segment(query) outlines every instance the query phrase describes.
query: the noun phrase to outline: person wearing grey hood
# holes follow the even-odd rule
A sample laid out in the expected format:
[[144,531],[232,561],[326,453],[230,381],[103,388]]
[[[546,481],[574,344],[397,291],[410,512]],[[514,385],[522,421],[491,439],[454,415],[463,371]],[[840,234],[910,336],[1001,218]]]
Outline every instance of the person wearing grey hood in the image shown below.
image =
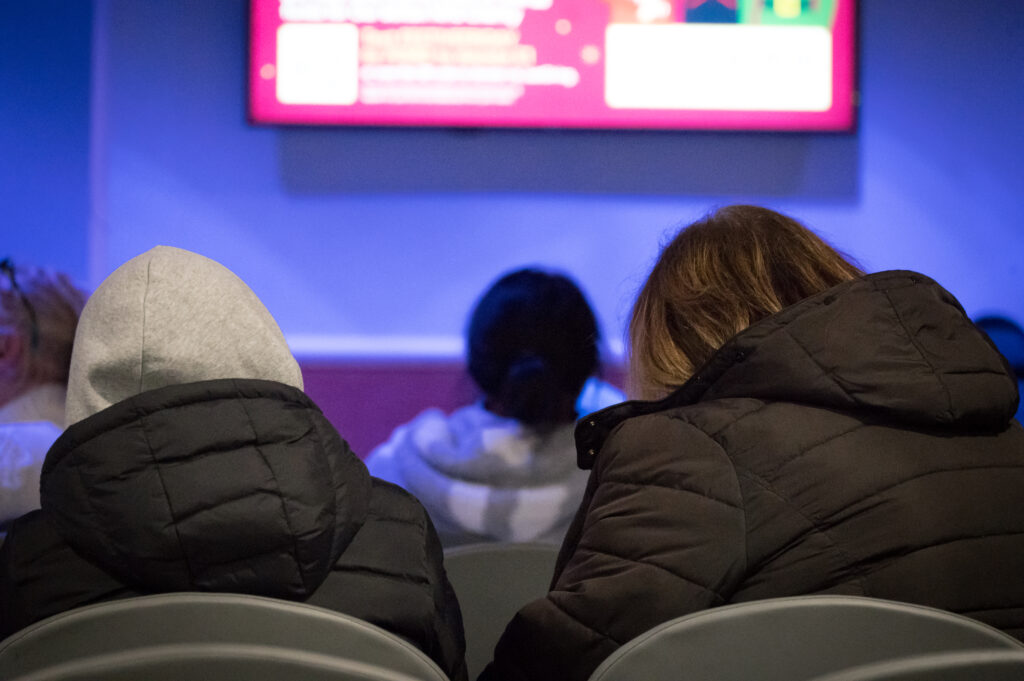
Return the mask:
[[0,637],[48,616],[91,603],[159,592],[208,591],[245,593],[305,602],[361,618],[408,639],[435,660],[451,679],[465,678],[463,629],[458,604],[444,572],[441,548],[430,519],[415,498],[396,486],[372,477],[303,390],[302,375],[274,319],[247,285],[225,267],[198,254],[159,246],[127,262],[108,277],[85,305],[75,339],[69,379],[65,430],[47,454],[41,476],[41,509],[16,519],[0,552]]

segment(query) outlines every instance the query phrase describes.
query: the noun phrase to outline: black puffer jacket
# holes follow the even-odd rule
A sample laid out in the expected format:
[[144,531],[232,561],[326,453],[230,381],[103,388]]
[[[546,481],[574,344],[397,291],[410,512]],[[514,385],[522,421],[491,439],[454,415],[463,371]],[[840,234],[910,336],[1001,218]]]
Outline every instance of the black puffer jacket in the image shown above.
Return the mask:
[[588,490],[562,548],[550,595],[525,607],[508,626],[485,678],[583,680],[617,647],[658,623],[695,611],[734,602],[815,593],[853,594],[919,603],[963,613],[1024,639],[1024,429],[1011,419],[1019,396],[1004,360],[968,320],[956,300],[931,280],[910,272],[884,272],[844,284],[753,325],[726,344],[687,384],[661,402],[628,402],[591,415],[576,428],[581,466],[593,468]]
[[463,633],[458,605],[443,570],[441,548],[427,514],[415,499],[396,486],[372,478],[311,400],[299,389],[271,381],[222,379],[166,387],[137,394],[71,426],[52,447],[41,478],[42,509],[16,521],[0,551],[0,635],[6,635],[47,616],[90,603],[151,593],[174,591],[215,591],[245,593],[302,601],[353,615],[407,638],[434,659],[451,678],[465,677]]

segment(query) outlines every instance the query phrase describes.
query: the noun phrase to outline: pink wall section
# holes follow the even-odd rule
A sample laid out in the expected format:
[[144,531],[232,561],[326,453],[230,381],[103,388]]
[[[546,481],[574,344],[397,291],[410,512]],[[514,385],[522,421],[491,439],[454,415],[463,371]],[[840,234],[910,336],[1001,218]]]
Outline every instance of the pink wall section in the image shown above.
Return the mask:
[[[448,412],[477,398],[476,387],[466,374],[461,361],[439,361],[417,362],[412,361],[336,362],[307,360],[302,363],[305,391],[318,405],[359,457],[363,458],[377,445],[387,439],[395,427],[408,421],[427,407],[436,407]],[[619,367],[605,369],[603,379],[622,387],[624,375]]]
[[447,412],[475,399],[475,388],[471,380],[464,374],[462,362],[429,362],[425,363],[391,362],[360,363],[346,362],[303,362],[302,368],[306,391],[359,456],[363,459],[373,447],[387,439],[394,427],[409,420],[425,408],[435,406]]

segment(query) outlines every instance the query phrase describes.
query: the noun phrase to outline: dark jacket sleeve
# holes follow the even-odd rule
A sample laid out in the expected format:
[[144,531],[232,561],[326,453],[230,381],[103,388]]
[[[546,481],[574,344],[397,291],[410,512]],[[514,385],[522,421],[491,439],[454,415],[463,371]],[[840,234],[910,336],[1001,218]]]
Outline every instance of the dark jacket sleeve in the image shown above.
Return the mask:
[[57,533],[43,511],[37,510],[23,516],[14,522],[0,551],[0,638],[5,637],[37,621],[74,608],[100,602],[143,595],[124,584],[98,566],[76,553]]
[[678,419],[658,414],[626,420],[610,435],[598,455],[581,514],[567,535],[551,592],[545,598],[528,604],[512,620],[496,647],[495,658],[480,679],[508,681],[585,681],[605,658],[628,640],[669,619],[723,603],[745,569],[745,529],[738,481],[731,462],[718,444],[698,429]]
[[431,657],[452,681],[464,681],[467,675],[464,657],[465,644],[461,613],[457,599],[444,570],[442,549],[428,514],[414,497],[396,485],[374,478],[372,494],[367,519],[326,580],[307,602],[357,617],[405,638]]

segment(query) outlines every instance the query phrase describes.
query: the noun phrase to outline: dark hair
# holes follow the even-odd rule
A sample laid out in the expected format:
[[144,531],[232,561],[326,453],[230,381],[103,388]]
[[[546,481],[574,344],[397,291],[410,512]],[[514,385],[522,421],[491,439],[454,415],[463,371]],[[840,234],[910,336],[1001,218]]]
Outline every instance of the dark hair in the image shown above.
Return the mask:
[[649,400],[662,397],[684,383],[719,347],[744,328],[805,298],[863,274],[858,265],[799,222],[787,216],[759,206],[735,205],[722,208],[683,228],[663,250],[634,305],[629,331],[630,345],[631,393]]
[[1024,380],[1024,332],[1018,324],[1009,318],[997,315],[985,315],[974,320],[975,325],[985,333],[996,347],[999,352],[1006,357],[1018,380]]
[[572,421],[575,417],[575,402],[585,381],[599,369],[599,333],[595,316],[584,295],[574,282],[564,275],[529,268],[514,271],[499,278],[479,300],[470,319],[467,336],[468,372],[486,396],[488,409],[532,426],[545,426]]

